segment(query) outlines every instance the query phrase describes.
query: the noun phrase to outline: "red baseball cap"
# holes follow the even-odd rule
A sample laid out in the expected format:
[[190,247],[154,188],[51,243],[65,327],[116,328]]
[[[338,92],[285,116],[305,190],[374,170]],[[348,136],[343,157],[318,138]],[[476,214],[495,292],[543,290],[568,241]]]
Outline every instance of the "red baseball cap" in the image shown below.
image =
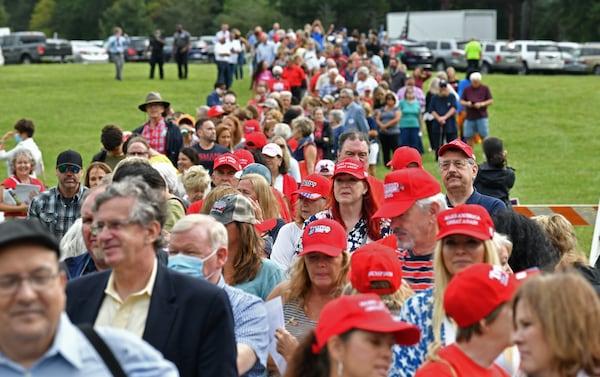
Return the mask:
[[460,271],[453,277],[448,285],[444,294],[444,310],[457,324],[461,329],[470,326],[485,318],[500,305],[511,300],[517,289],[524,280],[533,275],[539,274],[539,270],[532,269],[512,274],[505,272],[502,267],[485,263],[476,263]]
[[255,162],[254,157],[251,152],[245,149],[241,148],[234,151],[232,154],[238,158],[241,168],[243,169],[250,164]]
[[472,147],[465,143],[461,139],[457,138],[450,142],[440,147],[438,151],[438,156],[442,156],[446,151],[451,150],[458,150],[462,152],[469,158],[476,160]]
[[245,147],[248,149],[261,149],[267,144],[267,140],[265,135],[261,132],[254,132],[247,134],[245,137]]
[[258,120],[254,119],[248,119],[250,120],[246,120],[243,124],[244,128],[244,134],[246,135],[255,132],[260,132],[260,124]]
[[334,220],[325,218],[311,222],[305,226],[302,237],[303,250],[297,255],[300,256],[313,252],[318,252],[333,257],[338,256],[343,250],[347,249],[347,235],[345,230],[341,224]]
[[229,166],[233,168],[237,171],[243,170],[238,159],[234,154],[230,153],[225,153],[220,155],[214,160],[213,170],[214,170],[222,166]]
[[387,163],[386,166],[391,166],[394,170],[398,170],[408,168],[410,163],[415,163],[418,165],[416,167],[422,168],[422,157],[420,153],[414,148],[409,146],[404,146],[397,148],[394,152],[392,160]]
[[403,214],[418,200],[430,197],[437,194],[441,193],[441,187],[438,181],[428,172],[423,169],[401,169],[387,174],[384,181],[384,201],[378,210],[372,217],[373,219],[378,218],[393,218]]
[[296,193],[301,196],[307,199],[314,200],[329,196],[331,188],[331,180],[328,178],[320,174],[312,174],[305,177]]
[[210,107],[207,113],[207,116],[211,118],[213,117],[217,117],[223,115],[225,112],[221,106],[219,105],[215,105],[211,107]]
[[462,204],[455,207],[443,211],[438,214],[438,230],[437,241],[449,235],[460,234],[470,236],[482,240],[492,240],[494,233],[494,224],[489,214],[485,208],[476,204]]
[[[353,287],[362,293],[391,294],[398,290],[402,282],[402,263],[399,259],[399,256],[394,249],[383,244],[373,243],[369,243],[357,249],[352,255],[350,279]],[[382,287],[372,286],[372,282],[378,282],[384,281],[389,283],[389,287]]]
[[360,161],[353,159],[348,158],[343,160],[336,163],[333,176],[335,177],[340,174],[349,174],[353,176],[358,179],[362,180],[367,179],[368,175],[365,170],[364,166]]
[[417,326],[395,319],[379,296],[373,293],[342,296],[332,300],[323,307],[319,320],[315,329],[315,342],[312,346],[312,353],[318,355],[332,336],[341,335],[353,329],[383,333],[390,333],[394,335],[396,344],[408,346],[415,344],[419,341],[421,332]]

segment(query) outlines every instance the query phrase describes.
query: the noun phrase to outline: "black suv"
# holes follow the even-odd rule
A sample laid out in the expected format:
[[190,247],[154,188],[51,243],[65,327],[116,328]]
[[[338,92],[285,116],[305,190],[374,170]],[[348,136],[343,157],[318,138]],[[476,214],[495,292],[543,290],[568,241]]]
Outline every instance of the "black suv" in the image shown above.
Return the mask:
[[413,69],[418,66],[421,66],[426,69],[433,69],[434,58],[430,49],[424,44],[419,42],[408,40],[398,40],[391,43],[398,45],[402,51],[401,59],[402,63],[406,65],[408,69]]

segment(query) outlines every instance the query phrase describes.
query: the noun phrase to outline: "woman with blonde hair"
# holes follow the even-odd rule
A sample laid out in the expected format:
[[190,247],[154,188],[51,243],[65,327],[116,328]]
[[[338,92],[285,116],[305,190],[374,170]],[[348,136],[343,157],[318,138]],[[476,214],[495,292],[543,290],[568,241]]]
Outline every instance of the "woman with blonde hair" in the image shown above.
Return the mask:
[[227,124],[222,123],[216,126],[216,140],[217,144],[221,145],[228,149],[229,152],[232,152],[234,147],[233,140],[233,136],[232,127]]
[[231,134],[231,144],[234,150],[239,148],[239,147],[243,146],[244,142],[243,137],[243,127],[241,122],[239,118],[234,115],[228,115],[222,118],[221,124],[229,125]]
[[520,352],[520,368],[527,376],[548,376],[579,377],[600,375],[600,335],[597,331],[600,327],[600,301],[595,291],[584,278],[575,273],[557,273],[532,277],[519,288],[513,300],[513,321],[514,325],[513,340]]
[[[44,184],[39,180],[33,176],[36,164],[35,159],[30,149],[20,148],[13,152],[10,161],[12,175],[4,180],[0,186],[0,211],[3,211],[6,220],[22,217],[26,217],[28,210],[30,200],[45,189]],[[36,185],[38,188],[32,191],[29,198],[23,201],[19,200],[13,190],[20,184]]]
[[[281,215],[283,211],[280,207],[271,187],[263,175],[253,173],[242,175],[239,181],[237,189],[245,196],[250,199],[254,205],[257,220],[261,221],[274,219],[277,223],[269,230],[269,234],[272,238],[273,243],[276,239],[281,227],[286,224]],[[269,245],[267,254],[270,255],[271,245]]]
[[389,376],[413,376],[416,371],[426,359],[428,352],[434,355],[439,347],[454,342],[455,334],[455,327],[447,317],[444,311],[443,301],[445,290],[453,276],[459,271],[475,263],[484,263],[499,265],[499,260],[496,247],[493,241],[494,225],[487,211],[479,205],[464,204],[438,213],[438,239],[434,253],[434,286],[415,295],[407,300],[402,307],[399,318],[404,321],[417,325],[422,330],[422,338],[416,346],[394,350],[394,362]]
[[283,304],[285,327],[276,330],[277,349],[282,356],[289,360],[300,342],[314,329],[324,306],[333,299],[340,296],[346,283],[350,264],[350,256],[346,248],[346,232],[340,224],[330,219],[321,219],[307,225],[302,233],[302,239],[305,246],[292,267],[290,273],[290,279],[278,285],[266,300],[281,296]]

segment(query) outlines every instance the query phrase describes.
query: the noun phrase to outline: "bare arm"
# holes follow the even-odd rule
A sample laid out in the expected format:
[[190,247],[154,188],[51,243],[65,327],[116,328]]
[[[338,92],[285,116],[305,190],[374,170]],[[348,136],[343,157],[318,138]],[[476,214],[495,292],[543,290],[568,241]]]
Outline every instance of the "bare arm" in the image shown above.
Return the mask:
[[253,349],[249,346],[245,344],[237,343],[237,367],[239,375],[242,375],[248,372],[255,364],[257,359],[256,354]]

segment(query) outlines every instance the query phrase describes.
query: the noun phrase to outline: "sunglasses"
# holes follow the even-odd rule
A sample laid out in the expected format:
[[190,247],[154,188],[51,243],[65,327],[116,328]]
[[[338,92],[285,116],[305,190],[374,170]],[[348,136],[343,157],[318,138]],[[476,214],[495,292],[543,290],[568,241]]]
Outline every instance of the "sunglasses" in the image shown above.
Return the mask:
[[71,171],[74,174],[76,174],[80,172],[81,170],[81,168],[77,166],[65,165],[61,165],[57,167],[57,168],[60,173],[67,173],[67,171]]

